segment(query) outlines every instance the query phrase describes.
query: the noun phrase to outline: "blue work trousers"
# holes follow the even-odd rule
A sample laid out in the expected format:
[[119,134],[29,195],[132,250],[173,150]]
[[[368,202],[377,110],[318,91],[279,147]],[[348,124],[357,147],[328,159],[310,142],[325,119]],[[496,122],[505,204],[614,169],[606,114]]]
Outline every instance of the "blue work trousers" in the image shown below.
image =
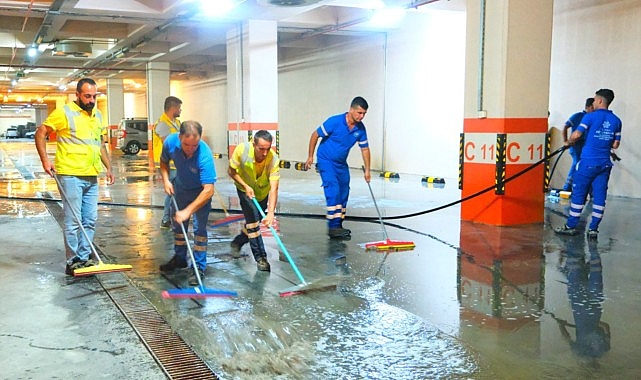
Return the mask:
[[567,220],[567,226],[573,228],[577,226],[586,201],[587,195],[592,187],[592,199],[593,205],[589,230],[598,230],[599,225],[602,220],[605,208],[608,185],[610,175],[612,168],[612,163],[597,165],[587,165],[582,162],[579,162],[577,169],[573,176],[573,186],[569,216]]
[[582,148],[570,147],[569,151],[572,158],[572,164],[569,170],[563,189],[565,191],[572,191],[573,176],[576,170],[576,168],[580,159],[581,152]]
[[[211,207],[211,199],[192,215],[193,223],[194,244],[191,245],[196,265],[198,269],[205,271],[207,260],[206,256],[207,252],[208,237],[207,232],[207,223]],[[188,236],[184,236],[180,227],[172,217],[172,227],[175,237],[175,246],[174,244],[175,255],[181,258],[186,262],[188,262],[187,242]],[[178,208],[182,210],[197,198],[202,189],[188,190],[180,190],[175,187],[175,197]],[[190,218],[182,223],[186,232],[188,230]],[[171,208],[171,215],[175,214],[175,207],[172,201]]]
[[330,161],[318,161],[317,166],[321,177],[326,201],[327,211],[326,217],[328,228],[338,228],[342,226],[342,222],[345,216],[346,208],[349,196],[350,186],[350,177],[349,168],[346,163],[338,163]]

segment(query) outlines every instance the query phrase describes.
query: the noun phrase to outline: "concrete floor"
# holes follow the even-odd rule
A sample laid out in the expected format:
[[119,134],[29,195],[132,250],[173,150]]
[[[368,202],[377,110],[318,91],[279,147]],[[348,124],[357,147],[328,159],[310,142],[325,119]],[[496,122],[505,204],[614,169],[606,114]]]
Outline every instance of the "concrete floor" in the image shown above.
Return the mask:
[[[555,236],[550,227],[563,224],[568,200],[546,201],[545,224],[502,228],[459,221],[459,205],[414,217],[391,220],[386,229],[391,239],[414,241],[416,250],[384,254],[364,250],[363,244],[384,239],[368,189],[358,170],[352,171],[352,189],[348,211],[352,240],[341,242],[329,241],[325,235],[324,202],[317,173],[282,169],[278,225],[279,235],[307,283],[315,284],[336,281],[338,289],[279,298],[279,292],[300,283],[288,262],[279,260],[279,245],[267,230],[264,234],[272,273],[258,272],[247,246],[239,260],[230,256],[229,242],[241,228],[240,222],[210,228],[206,287],[237,291],[236,299],[212,298],[198,301],[162,299],[161,291],[185,285],[189,271],[163,277],[157,267],[172,255],[173,233],[158,228],[164,195],[156,178],[148,172],[146,151],[134,158],[113,152],[116,185],[102,187],[95,244],[107,261],[133,265],[133,271],[82,278],[65,277],[62,235],[55,209],[60,204],[43,198],[59,198],[54,181],[43,174],[32,140],[0,142],[0,267],[3,296],[0,301],[0,379],[83,378],[123,378],[158,379],[167,377],[110,294],[122,287],[135,290],[221,379],[533,379],[564,378],[635,379],[641,376],[640,274],[638,261],[640,234],[634,220],[641,210],[639,199],[610,198],[598,243],[589,245],[583,236],[568,238]],[[455,179],[446,179],[446,186],[424,186],[418,176],[402,175],[399,180],[373,178],[371,186],[383,215],[402,215],[434,208],[460,199]],[[225,173],[226,159],[216,160],[219,181],[215,186],[232,214],[239,210],[234,188]],[[226,217],[214,197],[211,223]]]

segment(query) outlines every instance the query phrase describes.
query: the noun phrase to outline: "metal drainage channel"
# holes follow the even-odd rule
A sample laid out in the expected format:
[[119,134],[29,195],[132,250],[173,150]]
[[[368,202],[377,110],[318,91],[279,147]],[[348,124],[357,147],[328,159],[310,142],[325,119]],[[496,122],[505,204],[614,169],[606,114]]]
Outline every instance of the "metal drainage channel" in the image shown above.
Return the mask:
[[[113,273],[108,276],[102,275],[95,276],[95,278],[124,316],[163,371],[171,379],[220,379],[213,371],[186,343],[181,337],[172,330],[166,321],[146,298],[131,284],[123,273]],[[58,224],[62,226],[63,215],[62,208],[58,202],[54,203],[47,202],[46,206]],[[103,260],[106,256],[96,247]]]

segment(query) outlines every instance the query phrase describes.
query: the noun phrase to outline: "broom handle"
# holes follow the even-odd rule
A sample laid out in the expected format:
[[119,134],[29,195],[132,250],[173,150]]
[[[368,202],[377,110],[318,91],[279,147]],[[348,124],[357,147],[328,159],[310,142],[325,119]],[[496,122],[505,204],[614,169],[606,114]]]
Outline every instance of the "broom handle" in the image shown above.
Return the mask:
[[[386,241],[389,240],[384,223],[382,219],[381,214],[377,205],[370,183],[366,181],[374,204],[376,209],[380,224],[381,224],[384,235]],[[365,169],[363,165],[362,168],[363,172],[365,172]]]
[[[287,250],[278,235],[274,228],[270,225],[269,227],[274,237],[282,250],[301,283],[305,286],[307,284]],[[263,219],[265,215],[258,202],[255,197],[251,198]]]
[[225,216],[225,217],[229,217],[229,215],[228,211],[225,206],[223,200],[220,195],[219,195],[217,191],[214,191],[214,193],[217,197],[217,199],[218,199],[222,209],[223,209]]
[[82,233],[89,244],[92,252],[95,256],[100,264],[104,264],[103,263],[94,245],[83,226],[81,220],[75,211],[73,207],[69,204],[68,198],[58,177],[57,173],[53,172],[53,176],[58,186],[62,198],[67,204]]
[[[183,221],[177,224],[179,224],[185,240],[187,248],[194,270],[200,289],[204,289],[197,265],[195,259],[187,233],[183,224]],[[175,208],[175,211],[178,211],[179,209],[174,195],[171,195],[171,199]]]

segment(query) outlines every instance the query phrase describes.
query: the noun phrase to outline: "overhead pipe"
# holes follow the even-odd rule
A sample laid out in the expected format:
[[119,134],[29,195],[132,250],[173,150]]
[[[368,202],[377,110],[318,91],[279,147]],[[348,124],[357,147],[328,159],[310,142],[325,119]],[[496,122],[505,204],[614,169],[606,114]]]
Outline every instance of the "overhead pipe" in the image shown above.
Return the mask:
[[24,18],[23,24],[22,27],[21,32],[23,32],[25,31],[26,23],[27,23],[30,16],[31,11],[33,6],[34,0],[31,0],[28,6],[27,12]]
[[477,96],[477,114],[481,115],[480,114],[484,109],[483,99],[484,89],[484,64],[485,44],[486,6],[486,0],[481,0],[480,18],[479,35],[479,54],[478,73]]
[[[42,65],[38,65],[37,68],[52,69],[75,70],[73,69],[81,70],[85,70],[88,68],[84,66],[58,66]],[[143,72],[146,70],[142,69],[124,68],[105,67],[100,66],[91,69],[96,70],[119,71]],[[5,67],[10,68],[13,66],[10,64],[0,64],[0,67]],[[25,69],[29,69],[27,66]]]

